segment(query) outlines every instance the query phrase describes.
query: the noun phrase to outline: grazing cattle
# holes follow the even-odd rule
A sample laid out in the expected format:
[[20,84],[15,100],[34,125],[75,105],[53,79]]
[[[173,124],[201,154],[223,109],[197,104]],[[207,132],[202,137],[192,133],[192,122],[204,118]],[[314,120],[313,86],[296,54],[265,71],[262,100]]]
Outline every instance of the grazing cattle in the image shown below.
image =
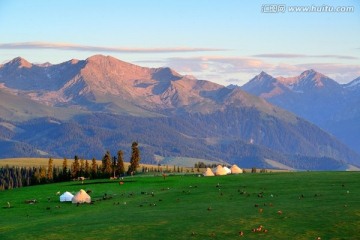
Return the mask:
[[244,235],[243,231],[240,231],[239,234],[239,236],[244,236]]
[[55,193],[57,194],[55,195],[60,195],[62,193],[59,191]]
[[261,232],[263,228],[263,226],[261,224],[256,230],[257,232]]
[[260,225],[256,228],[252,229],[252,233],[253,231],[254,233],[257,232],[262,232],[266,233],[269,231],[267,229],[263,229],[265,228],[261,225]]
[[280,215],[282,215],[282,211],[280,209],[277,213]]

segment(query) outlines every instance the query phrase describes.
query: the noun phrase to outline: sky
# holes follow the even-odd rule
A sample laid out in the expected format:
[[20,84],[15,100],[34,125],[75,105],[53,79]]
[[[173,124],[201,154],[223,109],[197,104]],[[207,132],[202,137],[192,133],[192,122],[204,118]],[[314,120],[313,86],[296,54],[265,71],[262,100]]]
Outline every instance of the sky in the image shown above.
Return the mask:
[[60,0],[56,1],[40,0],[0,0],[0,65],[20,56],[33,63],[49,62],[55,64],[74,59],[82,60],[97,54],[109,55],[127,62],[147,67],[170,67],[181,74],[194,76],[199,79],[209,80],[224,85],[234,84],[242,85],[262,71],[274,76],[296,76],[309,69],[314,69],[332,78],[340,83],[346,83],[360,76],[360,1],[354,0],[295,1],[291,0],[165,0]]

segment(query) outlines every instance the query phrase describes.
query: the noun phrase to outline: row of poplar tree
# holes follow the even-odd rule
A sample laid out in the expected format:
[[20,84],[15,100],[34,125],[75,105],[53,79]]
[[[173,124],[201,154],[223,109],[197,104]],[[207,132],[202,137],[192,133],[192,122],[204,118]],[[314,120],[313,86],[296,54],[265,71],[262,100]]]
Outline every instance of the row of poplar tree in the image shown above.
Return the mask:
[[69,167],[67,158],[63,159],[62,167],[55,167],[52,158],[49,159],[47,167],[43,166],[37,167],[12,167],[6,166],[0,168],[0,190],[4,190],[9,189],[39,184],[67,181],[81,177],[94,179],[99,178],[105,178],[121,176],[127,174],[132,175],[139,166],[140,160],[140,153],[137,142],[132,142],[132,151],[129,168],[125,171],[123,156],[123,151],[118,151],[117,157],[112,157],[109,151],[106,152],[102,159],[101,165],[98,165],[97,161],[94,157],[90,162],[88,160],[80,159],[76,155],[73,162]]

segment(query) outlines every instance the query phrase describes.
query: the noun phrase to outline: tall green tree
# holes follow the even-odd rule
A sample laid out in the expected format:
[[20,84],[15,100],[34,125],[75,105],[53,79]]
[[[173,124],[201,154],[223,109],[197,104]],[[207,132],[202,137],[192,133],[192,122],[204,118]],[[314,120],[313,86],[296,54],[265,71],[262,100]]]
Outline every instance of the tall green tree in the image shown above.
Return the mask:
[[70,177],[69,173],[70,173],[68,169],[68,162],[67,158],[64,158],[62,165],[62,170],[61,179],[65,181],[70,179]]
[[47,178],[46,169],[44,166],[40,166],[40,174],[39,172],[40,176],[40,179],[41,183],[45,183]]
[[63,175],[66,175],[67,173],[68,165],[67,167],[68,162],[67,164],[67,158],[64,158],[62,165],[62,169]]
[[72,163],[71,172],[71,176],[74,178],[79,177],[80,167],[79,159],[77,155],[75,155],[73,165]]
[[82,159],[84,158],[80,159],[80,164],[79,175],[82,176],[83,176],[85,172],[85,168],[84,159]]
[[140,156],[140,152],[138,148],[138,144],[137,142],[133,142],[132,145],[132,152],[131,156],[130,163],[128,170],[128,174],[133,174],[139,166],[140,160],[141,160]]
[[111,155],[109,151],[107,151],[102,160],[102,171],[104,176],[107,177],[111,176],[112,170],[112,160]]
[[85,176],[87,179],[90,175],[91,170],[87,159],[85,162]]
[[123,151],[119,150],[117,154],[117,174],[119,175],[123,175],[125,172],[125,170],[123,158]]
[[51,158],[49,158],[48,165],[47,179],[50,181],[54,180],[53,179],[53,159]]
[[98,173],[98,168],[97,163],[95,158],[92,159],[91,170],[91,174],[92,178],[96,178]]

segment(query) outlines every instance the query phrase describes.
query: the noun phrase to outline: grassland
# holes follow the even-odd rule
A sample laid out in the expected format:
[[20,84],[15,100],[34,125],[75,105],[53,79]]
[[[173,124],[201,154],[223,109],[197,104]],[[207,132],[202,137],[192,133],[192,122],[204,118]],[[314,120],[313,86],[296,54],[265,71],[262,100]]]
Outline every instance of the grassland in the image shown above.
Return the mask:
[[[169,176],[165,179],[160,176],[137,176],[125,178],[121,186],[118,181],[104,180],[90,180],[82,184],[77,181],[20,188],[0,192],[0,239],[112,239],[233,239],[237,238],[250,239],[317,239],[356,239],[360,231],[360,185],[358,172],[290,172],[284,173],[247,174],[216,177],[198,177],[198,175]],[[59,191],[77,192],[81,189],[92,190],[91,196],[95,204],[84,204],[79,206],[69,203],[61,203],[55,193]],[[261,226],[269,232],[252,232],[252,229]],[[36,199],[37,203],[28,205],[25,200]],[[111,199],[103,200],[104,194]],[[243,237],[238,236],[240,231],[244,233]]]

